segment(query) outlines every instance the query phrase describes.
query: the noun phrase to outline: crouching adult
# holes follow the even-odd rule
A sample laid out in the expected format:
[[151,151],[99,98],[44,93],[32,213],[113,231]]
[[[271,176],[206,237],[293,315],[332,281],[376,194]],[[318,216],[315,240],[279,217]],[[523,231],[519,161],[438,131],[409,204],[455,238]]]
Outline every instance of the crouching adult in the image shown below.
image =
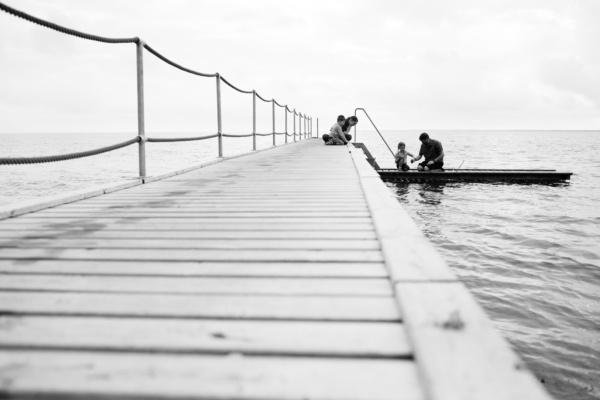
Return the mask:
[[418,156],[410,162],[419,161],[423,156],[425,160],[417,166],[418,171],[425,171],[442,169],[443,165],[444,153],[442,145],[438,140],[431,139],[427,133],[422,133],[419,137],[419,139],[422,143]]

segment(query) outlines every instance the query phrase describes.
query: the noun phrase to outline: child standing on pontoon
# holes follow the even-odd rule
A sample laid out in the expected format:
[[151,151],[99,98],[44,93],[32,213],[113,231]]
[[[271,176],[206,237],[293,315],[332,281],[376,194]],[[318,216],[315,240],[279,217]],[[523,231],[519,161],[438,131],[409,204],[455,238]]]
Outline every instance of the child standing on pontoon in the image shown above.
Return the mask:
[[398,170],[407,171],[411,168],[406,163],[407,159],[407,156],[410,156],[414,158],[414,155],[406,151],[405,147],[406,147],[404,142],[400,142],[398,145],[398,150],[396,154],[395,155],[395,162]]

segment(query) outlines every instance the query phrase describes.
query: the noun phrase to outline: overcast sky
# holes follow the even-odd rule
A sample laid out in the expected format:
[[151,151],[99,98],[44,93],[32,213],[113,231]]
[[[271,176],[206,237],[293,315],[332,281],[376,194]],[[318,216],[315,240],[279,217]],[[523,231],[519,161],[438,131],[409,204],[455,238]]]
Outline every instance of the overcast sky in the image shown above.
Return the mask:
[[[242,90],[256,90],[261,95],[319,119],[321,132],[332,124],[338,114],[351,115],[358,106],[366,109],[380,129],[600,129],[600,0],[371,0],[365,1],[339,0],[230,0],[212,1],[194,0],[2,0],[6,5],[66,27],[106,37],[139,37],[163,55],[188,68],[207,73],[219,73]],[[135,132],[137,128],[136,103],[135,45],[98,43],[64,35],[0,12],[0,132]],[[146,51],[144,55],[147,132],[216,132],[216,78],[202,78],[173,69]],[[252,132],[252,97],[223,87],[223,132]],[[258,132],[271,132],[271,104],[258,101]],[[277,107],[277,131],[283,130],[284,113]],[[369,129],[367,119],[359,113],[360,127]]]

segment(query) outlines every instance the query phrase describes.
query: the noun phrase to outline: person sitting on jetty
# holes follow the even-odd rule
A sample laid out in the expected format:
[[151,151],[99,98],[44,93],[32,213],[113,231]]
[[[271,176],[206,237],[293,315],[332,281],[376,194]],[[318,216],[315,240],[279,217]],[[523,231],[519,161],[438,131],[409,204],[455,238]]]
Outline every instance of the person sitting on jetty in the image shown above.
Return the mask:
[[[329,134],[324,134],[322,137],[323,141],[324,139],[325,144],[331,144],[332,139],[334,136],[338,136],[340,131],[344,132],[337,128],[341,128],[344,124],[346,120],[346,119],[343,115],[339,115],[337,119],[337,121],[330,129],[330,130]],[[347,142],[351,139],[351,135],[348,139],[344,134],[345,139],[346,137],[346,142]],[[334,143],[337,144],[347,144],[345,143]],[[336,133],[336,135],[333,134],[334,130]]]
[[407,152],[405,148],[406,146],[404,142],[399,142],[398,146],[398,150],[396,154],[395,155],[395,162],[398,170],[406,171],[410,170],[410,168],[407,164],[407,156],[410,156],[414,158],[415,156],[409,152]]
[[329,134],[324,134],[322,137],[322,138],[326,144],[331,138],[331,133],[337,125],[341,127],[344,124],[345,120],[345,119],[344,115],[340,115],[337,117],[337,121],[330,129],[330,130]]
[[338,118],[338,122],[332,126],[329,134],[322,135],[326,145],[347,145],[352,138],[352,136],[348,133],[353,126],[355,126],[358,121],[357,117],[353,116],[346,119],[341,114]]
[[443,149],[441,142],[430,138],[427,133],[422,133],[419,137],[419,139],[422,143],[418,156],[411,161],[411,163],[420,160],[424,156],[425,158],[424,162],[420,163],[417,169],[420,171],[426,171],[442,169],[444,164],[443,159],[445,155]]

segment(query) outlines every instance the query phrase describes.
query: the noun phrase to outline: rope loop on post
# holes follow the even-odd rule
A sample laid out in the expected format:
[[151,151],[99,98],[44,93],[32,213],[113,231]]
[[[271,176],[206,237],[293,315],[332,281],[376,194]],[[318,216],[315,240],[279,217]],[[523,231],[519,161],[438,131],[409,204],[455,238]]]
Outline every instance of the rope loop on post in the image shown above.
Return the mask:
[[136,37],[132,38],[110,38],[93,35],[68,28],[59,25],[33,16],[10,7],[0,2],[0,10],[22,19],[65,34],[89,40],[107,43],[137,43],[140,39]]
[[91,156],[115,150],[140,142],[141,138],[139,136],[135,138],[125,142],[89,151],[59,155],[38,157],[16,158],[0,158],[0,165],[30,164],[62,161]]

